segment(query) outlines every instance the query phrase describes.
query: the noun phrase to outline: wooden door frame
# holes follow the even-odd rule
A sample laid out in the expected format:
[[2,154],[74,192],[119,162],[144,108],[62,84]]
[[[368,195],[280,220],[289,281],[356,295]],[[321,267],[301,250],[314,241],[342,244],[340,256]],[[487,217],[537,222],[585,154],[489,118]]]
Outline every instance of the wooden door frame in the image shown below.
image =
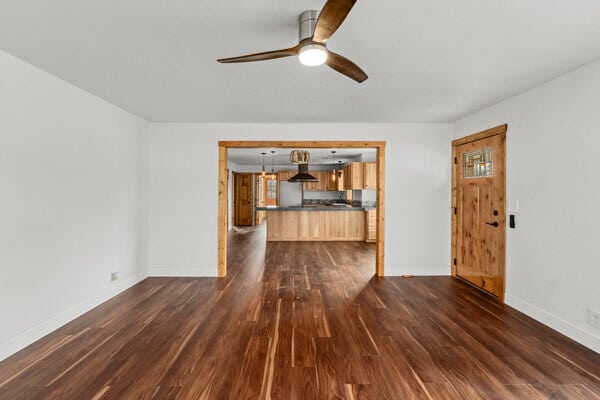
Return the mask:
[[[457,257],[457,237],[458,233],[457,208],[457,181],[458,157],[457,147],[461,145],[497,135],[501,137],[503,147],[501,161],[503,165],[503,175],[501,181],[501,190],[503,194],[505,216],[506,213],[506,136],[508,125],[505,124],[486,130],[470,135],[452,141],[452,156],[451,163],[452,173],[451,196],[451,219],[452,223],[451,234],[451,271],[452,276],[468,283],[457,275],[457,267],[456,263]],[[502,238],[501,251],[499,255],[501,290],[498,298],[499,302],[503,303],[505,294],[506,270],[506,225],[504,222],[502,232]]]
[[227,273],[228,211],[227,162],[229,148],[302,148],[306,149],[315,148],[375,148],[377,153],[377,203],[376,207],[377,219],[376,259],[375,272],[377,276],[384,276],[385,212],[385,155],[386,141],[380,141],[261,141],[218,141],[218,147],[219,151],[218,182],[218,277],[224,277]]

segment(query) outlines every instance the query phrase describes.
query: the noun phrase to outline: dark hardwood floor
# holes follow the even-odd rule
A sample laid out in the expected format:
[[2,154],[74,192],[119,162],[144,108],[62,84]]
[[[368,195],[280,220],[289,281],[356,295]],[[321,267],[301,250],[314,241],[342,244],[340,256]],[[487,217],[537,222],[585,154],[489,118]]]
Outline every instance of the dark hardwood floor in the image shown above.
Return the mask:
[[449,277],[400,278],[374,278],[374,246],[357,243],[280,243],[265,245],[264,229],[239,231],[231,235],[229,276],[225,279],[150,278],[0,363],[0,399],[441,399],[600,399],[600,356],[514,310],[494,303],[488,297]]

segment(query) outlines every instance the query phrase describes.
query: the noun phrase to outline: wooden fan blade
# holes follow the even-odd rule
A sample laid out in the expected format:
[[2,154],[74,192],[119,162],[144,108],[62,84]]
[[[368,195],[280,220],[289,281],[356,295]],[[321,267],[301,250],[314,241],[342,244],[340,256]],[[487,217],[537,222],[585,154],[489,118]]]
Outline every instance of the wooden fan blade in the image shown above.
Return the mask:
[[257,53],[235,57],[219,59],[217,61],[221,63],[234,63],[251,62],[262,61],[286,57],[298,55],[299,47],[298,45],[291,48]]
[[345,75],[350,78],[360,83],[368,79],[367,74],[358,66],[348,59],[338,54],[329,51],[328,56],[326,62],[327,65],[338,72]]
[[313,40],[317,42],[324,43],[332,36],[343,22],[356,2],[356,0],[328,0],[321,12],[317,20],[314,31]]

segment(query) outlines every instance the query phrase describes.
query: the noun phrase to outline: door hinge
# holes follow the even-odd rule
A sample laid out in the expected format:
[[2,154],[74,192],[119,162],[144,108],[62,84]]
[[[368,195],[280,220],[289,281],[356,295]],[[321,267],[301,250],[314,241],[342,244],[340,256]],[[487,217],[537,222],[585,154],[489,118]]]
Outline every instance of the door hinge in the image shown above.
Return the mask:
[[454,157],[454,164],[457,164],[457,157]]
[[457,215],[457,209],[458,208],[454,207],[454,215]]
[[456,266],[457,264],[457,260],[455,257],[453,260],[453,265]]

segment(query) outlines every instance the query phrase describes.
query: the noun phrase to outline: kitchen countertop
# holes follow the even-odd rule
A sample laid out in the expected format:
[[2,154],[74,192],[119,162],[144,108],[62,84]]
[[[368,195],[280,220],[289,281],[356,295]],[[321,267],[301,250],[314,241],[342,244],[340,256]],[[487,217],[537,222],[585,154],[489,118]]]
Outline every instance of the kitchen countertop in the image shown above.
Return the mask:
[[375,207],[367,207],[347,205],[336,206],[332,205],[305,205],[303,206],[278,206],[256,207],[256,211],[363,211],[375,209]]

